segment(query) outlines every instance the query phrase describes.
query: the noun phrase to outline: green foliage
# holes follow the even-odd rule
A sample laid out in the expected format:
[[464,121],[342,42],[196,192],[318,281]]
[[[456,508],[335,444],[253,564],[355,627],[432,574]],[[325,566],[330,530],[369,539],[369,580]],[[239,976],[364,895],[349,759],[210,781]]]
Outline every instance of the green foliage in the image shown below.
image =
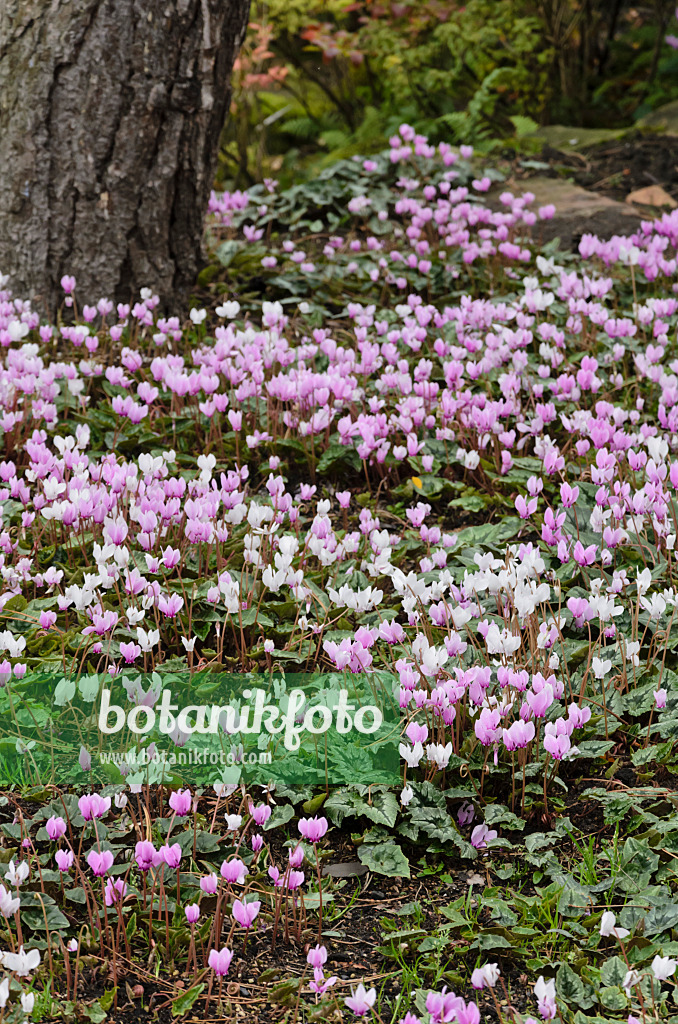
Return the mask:
[[279,175],[284,182],[314,173],[334,160],[377,151],[404,120],[431,139],[470,144],[487,153],[501,144],[530,152],[538,124],[623,125],[675,97],[678,54],[663,39],[671,29],[673,9],[667,0],[658,0],[655,10],[636,11],[630,4],[591,0],[584,9],[577,0],[537,3],[532,0],[453,0],[445,4],[427,0],[255,0],[249,34],[236,65],[232,116],[224,140],[220,176],[223,184],[249,185],[267,175]]

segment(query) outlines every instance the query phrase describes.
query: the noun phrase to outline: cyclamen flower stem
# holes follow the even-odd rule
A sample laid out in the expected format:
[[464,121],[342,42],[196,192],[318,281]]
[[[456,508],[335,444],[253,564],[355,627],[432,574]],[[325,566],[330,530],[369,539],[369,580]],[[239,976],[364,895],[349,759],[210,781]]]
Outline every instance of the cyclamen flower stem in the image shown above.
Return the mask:
[[164,878],[161,882],[160,893],[161,906],[164,898],[165,914],[165,926],[166,954],[169,958],[169,917],[167,893],[164,884]]
[[122,911],[122,895],[118,898],[116,898],[116,907],[118,915],[118,928],[116,936],[116,950],[118,949],[120,932],[121,930],[124,937],[125,943],[126,955],[128,960],[131,960],[131,951],[128,937]]
[[102,897],[103,901],[104,929],[104,933],[108,942],[110,933],[110,942],[113,947],[113,935],[112,928],[110,928],[105,897],[105,886],[103,876],[101,880]]
[[[47,949],[50,966],[50,992],[54,995],[55,972],[52,954],[51,941],[51,937],[47,917],[45,904],[41,894],[35,894],[39,898],[43,915],[45,925]],[[17,918],[19,912],[17,910]]]
[[322,939],[322,914],[323,910],[322,895],[322,886],[319,855],[317,846],[317,842],[314,846],[316,860],[316,864],[318,883],[319,905],[318,936],[318,942],[321,943]]
[[190,971],[191,967],[191,961],[193,960],[194,964],[193,977],[193,981],[195,984],[195,979],[198,967],[195,945],[195,924],[191,920],[190,925],[190,941],[187,965],[187,970]]
[[210,1002],[212,989],[213,985],[214,975],[210,970],[208,988],[204,1011],[205,1020],[206,1019]]
[[66,997],[67,1001],[70,999],[71,983],[72,978],[70,964],[70,959],[68,950],[60,935],[59,938],[64,959],[64,964],[66,972]]
[[[164,870],[164,863],[160,866],[160,870],[154,875],[151,891],[149,909],[149,929],[148,936],[149,950],[152,946],[152,931],[153,909],[153,903],[156,885],[157,881]],[[159,911],[162,903],[159,900]]]

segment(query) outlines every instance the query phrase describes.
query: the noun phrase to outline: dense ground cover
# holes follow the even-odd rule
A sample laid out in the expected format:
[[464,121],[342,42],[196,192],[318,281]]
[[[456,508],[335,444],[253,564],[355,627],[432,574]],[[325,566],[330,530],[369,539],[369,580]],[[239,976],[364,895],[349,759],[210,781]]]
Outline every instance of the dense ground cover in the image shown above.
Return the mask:
[[[137,1019],[144,1014],[205,1019],[443,1021],[559,1019],[574,1022],[674,1020],[678,913],[675,737],[678,724],[675,564],[678,409],[675,276],[678,215],[645,223],[634,238],[582,238],[577,255],[540,244],[541,228],[555,212],[503,191],[499,172],[474,162],[471,147],[432,146],[405,124],[383,155],[338,164],[313,182],[279,193],[274,182],[213,197],[208,232],[216,259],[202,277],[203,299],[184,324],[145,292],[134,306],[79,306],[76,281],[64,278],[64,305],[54,325],[4,287],[0,312],[2,435],[2,662],[0,666],[2,1019]],[[164,679],[204,694],[225,672],[283,698],[299,676],[318,691],[382,689],[399,707],[400,785],[330,780],[365,767],[330,749],[326,773],[301,760],[307,783],[249,778],[247,737],[239,735],[233,766],[192,780],[180,765],[167,774],[152,755],[162,738],[156,726],[136,740],[139,763],[109,761],[96,710],[106,687],[125,688],[129,707],[154,708]],[[179,752],[190,737],[177,723],[169,738]]]

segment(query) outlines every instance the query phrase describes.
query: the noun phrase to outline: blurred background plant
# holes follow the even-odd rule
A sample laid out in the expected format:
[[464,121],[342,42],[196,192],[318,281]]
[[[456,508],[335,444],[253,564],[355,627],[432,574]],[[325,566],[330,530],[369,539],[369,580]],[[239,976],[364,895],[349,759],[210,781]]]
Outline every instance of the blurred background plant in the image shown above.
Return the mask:
[[525,151],[535,148],[534,133],[538,126],[555,123],[589,127],[624,127],[664,103],[678,98],[678,53],[672,45],[676,0],[651,0],[636,4],[622,0],[385,0],[253,0],[249,33],[235,67],[232,115],[223,137],[219,182],[224,187],[246,187],[267,177],[278,177],[284,185],[312,175],[335,160],[382,149],[399,124],[406,120],[433,141],[468,142],[483,152],[506,146]]

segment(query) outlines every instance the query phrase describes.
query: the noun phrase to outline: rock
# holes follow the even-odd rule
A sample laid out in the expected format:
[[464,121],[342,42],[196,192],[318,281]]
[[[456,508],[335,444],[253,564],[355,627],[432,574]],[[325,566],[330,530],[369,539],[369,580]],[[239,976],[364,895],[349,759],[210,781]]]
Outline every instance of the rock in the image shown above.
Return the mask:
[[594,234],[601,238],[608,238],[614,235],[630,235],[639,229],[642,218],[632,206],[584,189],[568,180],[536,176],[516,183],[508,181],[505,188],[515,194],[534,193],[535,199],[529,208],[536,211],[542,205],[554,204],[556,208],[555,216],[550,220],[537,222],[532,229],[532,237],[543,244],[559,237],[561,249],[577,250],[580,238],[585,233]]
[[634,204],[658,207],[667,206],[675,208],[678,204],[660,185],[652,185],[633,191],[626,196],[625,202],[629,204]]
[[[554,204],[556,208],[556,217],[571,215],[587,217],[605,210],[618,210],[622,215],[633,216],[632,212],[628,210],[619,202],[596,192],[589,191],[567,180],[537,176],[520,181],[517,189],[520,193],[531,192],[536,198],[529,208],[536,209],[542,205]],[[506,186],[509,191],[516,191],[508,181]]]
[[670,135],[678,135],[678,99],[671,102],[660,107],[646,115],[637,122],[637,126],[658,129]]
[[337,878],[345,878],[361,876],[367,873],[368,869],[367,866],[358,861],[350,861],[346,862],[341,862],[325,866],[322,871],[322,875]]
[[616,129],[592,129],[559,125],[549,125],[538,129],[535,134],[541,141],[555,149],[565,152],[573,150],[577,151],[615,139],[620,138],[633,129],[626,128]]

